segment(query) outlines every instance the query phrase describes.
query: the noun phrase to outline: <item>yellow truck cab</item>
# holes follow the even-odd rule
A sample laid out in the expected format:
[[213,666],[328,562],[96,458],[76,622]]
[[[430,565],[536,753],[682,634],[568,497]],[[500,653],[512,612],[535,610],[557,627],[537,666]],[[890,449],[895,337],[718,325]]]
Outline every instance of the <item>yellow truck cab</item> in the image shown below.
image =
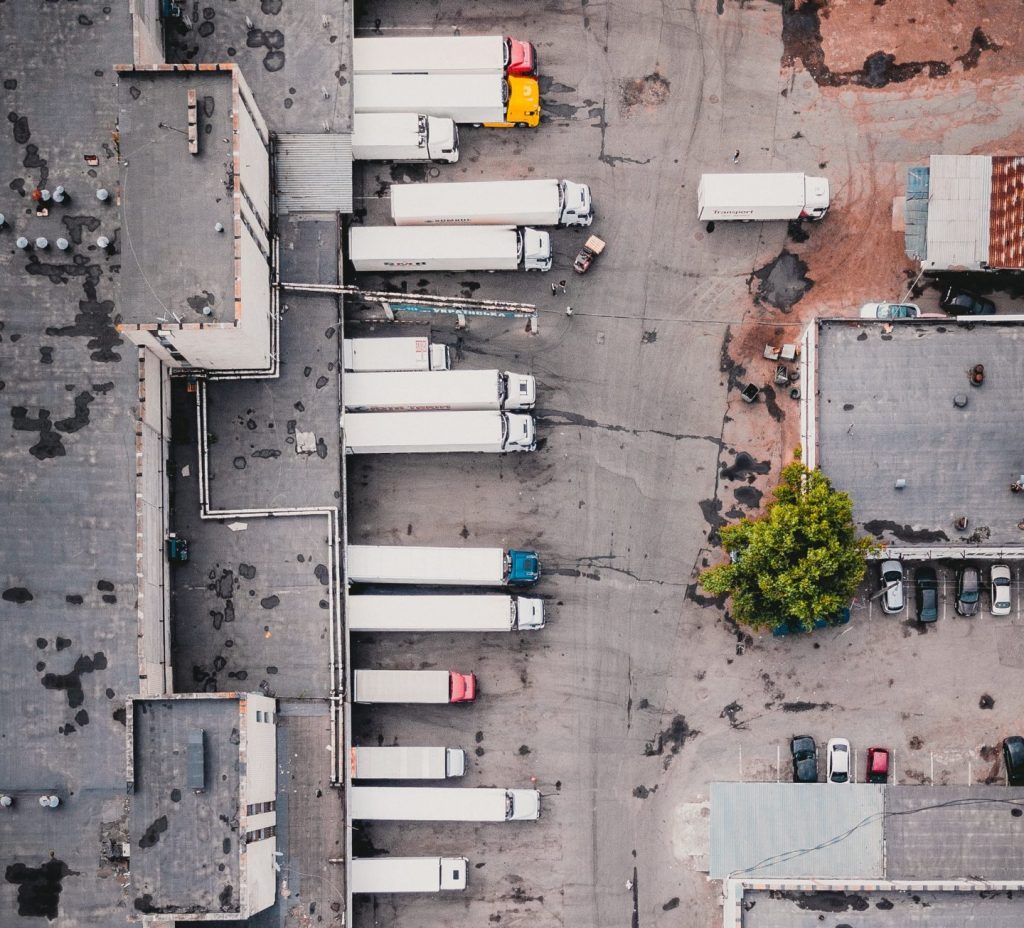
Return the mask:
[[511,75],[505,81],[505,95],[506,122],[484,123],[489,127],[535,127],[539,125],[541,109],[539,86],[537,78]]

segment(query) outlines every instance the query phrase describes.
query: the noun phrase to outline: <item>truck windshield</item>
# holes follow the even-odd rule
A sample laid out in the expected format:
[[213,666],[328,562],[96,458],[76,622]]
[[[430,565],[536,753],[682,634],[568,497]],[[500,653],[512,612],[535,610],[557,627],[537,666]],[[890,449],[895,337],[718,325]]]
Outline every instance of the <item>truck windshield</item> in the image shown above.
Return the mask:
[[509,434],[509,423],[507,414],[502,414],[501,417],[502,439],[502,447],[504,448],[508,440]]
[[506,814],[506,819],[511,819],[514,814],[514,803],[512,793],[506,790],[505,802]]

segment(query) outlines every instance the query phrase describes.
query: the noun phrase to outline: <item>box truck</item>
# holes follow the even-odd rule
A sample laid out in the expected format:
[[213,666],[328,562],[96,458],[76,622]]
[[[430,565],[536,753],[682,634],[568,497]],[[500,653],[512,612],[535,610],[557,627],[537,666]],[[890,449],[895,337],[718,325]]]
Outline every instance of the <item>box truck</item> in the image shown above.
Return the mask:
[[432,747],[370,747],[352,746],[350,758],[351,779],[443,779],[463,776],[465,771],[465,752],[460,748]]
[[357,820],[438,821],[484,821],[537,820],[540,816],[540,792],[532,789],[476,788],[452,787],[381,787],[353,786],[349,793],[349,805],[352,818]]
[[539,124],[541,109],[539,86],[536,78],[469,73],[465,74],[371,74],[354,75],[352,79],[354,113],[371,113],[415,112],[430,116],[451,118],[455,123],[492,127],[534,127]]
[[760,174],[702,174],[698,189],[698,220],[732,220],[751,221],[804,219],[819,220],[826,214],[830,202],[828,178],[808,176],[802,173],[764,173]]
[[367,670],[355,669],[353,673],[353,701],[359,703],[403,703],[442,704],[472,702],[476,695],[476,678],[474,674],[465,674],[454,671],[426,670]]
[[468,864],[467,858],[427,857],[378,857],[374,858],[353,858],[351,864],[351,893],[373,894],[418,892],[422,893],[465,889]]
[[447,371],[451,365],[450,350],[446,344],[432,344],[428,337],[391,337],[385,338],[343,339],[343,367],[345,371],[362,372],[391,371]]
[[354,160],[455,163],[459,157],[458,131],[454,121],[448,118],[412,113],[366,113],[354,115],[352,139],[352,156]]
[[364,594],[350,596],[347,601],[346,622],[349,632],[502,632],[536,630],[544,627],[544,609],[542,599],[499,594],[463,595],[383,595]]
[[589,226],[594,219],[591,192],[589,185],[554,179],[543,179],[475,182],[391,184],[391,217],[397,226],[423,225],[439,225]]
[[514,270],[518,269],[548,271],[552,262],[549,232],[529,228],[518,229],[512,226],[462,227],[432,227],[352,226],[349,231],[349,257],[357,272],[485,271]]
[[482,453],[525,452],[536,448],[535,422],[528,414],[491,411],[430,412],[345,413],[343,421],[346,454],[443,453],[471,452]]
[[536,551],[498,548],[432,547],[397,545],[349,545],[347,551],[347,578],[350,583],[379,584],[408,584],[432,586],[466,586],[489,587],[530,585],[537,582],[540,576],[539,558]]
[[410,74],[473,73],[505,75],[537,76],[537,54],[532,43],[504,36],[425,36],[421,37],[377,37],[357,38],[353,39],[352,74]]
[[536,399],[536,383],[532,375],[498,371],[463,370],[459,371],[376,372],[344,373],[342,381],[342,398],[345,409],[354,412],[457,410],[514,410],[533,409]]

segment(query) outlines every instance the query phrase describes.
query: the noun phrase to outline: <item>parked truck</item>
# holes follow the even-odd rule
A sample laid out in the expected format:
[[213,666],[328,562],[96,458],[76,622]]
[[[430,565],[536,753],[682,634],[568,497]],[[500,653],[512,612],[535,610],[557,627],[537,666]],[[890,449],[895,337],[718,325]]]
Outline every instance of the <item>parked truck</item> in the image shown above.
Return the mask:
[[347,601],[346,623],[350,632],[502,632],[536,630],[544,627],[544,609],[542,599],[501,594],[464,595],[384,595],[363,594],[350,596]]
[[563,180],[539,180],[393,184],[390,189],[392,218],[397,226],[438,225],[589,226],[594,218],[590,186]]
[[458,128],[452,119],[413,113],[356,113],[353,120],[352,153],[353,160],[376,160],[383,161],[456,163],[459,157]]
[[826,214],[830,204],[829,182],[827,178],[810,176],[800,173],[763,173],[759,174],[702,174],[698,189],[698,220],[723,220],[760,221],[804,219],[819,220]]
[[535,420],[528,414],[491,411],[346,413],[343,420],[346,454],[447,453],[496,453],[533,451],[536,446]]
[[476,788],[452,787],[381,787],[353,786],[349,792],[349,805],[352,817],[357,820],[426,821],[486,821],[537,820],[540,816],[540,792],[532,789]]
[[450,704],[475,701],[477,683],[475,675],[452,671],[430,670],[378,670],[356,669],[353,673],[353,703],[389,703]]
[[535,584],[540,577],[539,557],[535,551],[497,548],[431,547],[400,545],[349,545],[347,549],[347,578],[350,583],[438,586],[467,586],[484,587],[525,586]]
[[477,228],[364,226],[352,226],[349,231],[349,256],[356,272],[484,271],[515,270],[519,269],[545,271],[550,269],[552,262],[549,232],[528,228],[518,229],[512,226],[490,226]]
[[468,865],[468,858],[426,857],[377,857],[373,858],[353,858],[351,864],[351,892],[356,894],[423,893],[465,889]]
[[537,76],[537,54],[532,43],[505,36],[420,36],[414,37],[377,37],[357,38],[353,39],[352,74],[418,74],[473,73],[502,75]]
[[465,370],[453,371],[345,373],[342,382],[342,398],[345,409],[354,412],[456,410],[514,410],[533,409],[536,399],[536,385],[534,376],[494,370],[486,371]]
[[395,371],[448,371],[451,365],[450,350],[446,344],[432,344],[426,336],[403,337],[343,339],[343,367],[345,371],[360,372]]
[[353,76],[353,105],[355,114],[372,113],[415,112],[430,116],[451,118],[455,123],[492,127],[534,127],[539,124],[541,111],[539,86],[536,78],[528,77],[465,73],[459,74],[365,74]]
[[465,771],[465,751],[460,748],[432,747],[372,747],[352,746],[350,758],[351,779],[443,779],[463,776]]

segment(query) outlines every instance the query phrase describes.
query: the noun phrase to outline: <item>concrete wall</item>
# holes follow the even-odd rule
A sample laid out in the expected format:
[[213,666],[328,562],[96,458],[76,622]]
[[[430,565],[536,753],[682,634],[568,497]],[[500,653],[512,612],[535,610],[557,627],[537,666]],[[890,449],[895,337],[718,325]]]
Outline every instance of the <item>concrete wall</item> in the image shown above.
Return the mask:
[[136,486],[138,614],[139,630],[139,693],[145,696],[159,696],[173,691],[169,654],[170,642],[168,565],[164,548],[168,525],[168,484],[165,471],[170,435],[170,383],[166,367],[149,351],[140,351],[139,416],[136,433]]

